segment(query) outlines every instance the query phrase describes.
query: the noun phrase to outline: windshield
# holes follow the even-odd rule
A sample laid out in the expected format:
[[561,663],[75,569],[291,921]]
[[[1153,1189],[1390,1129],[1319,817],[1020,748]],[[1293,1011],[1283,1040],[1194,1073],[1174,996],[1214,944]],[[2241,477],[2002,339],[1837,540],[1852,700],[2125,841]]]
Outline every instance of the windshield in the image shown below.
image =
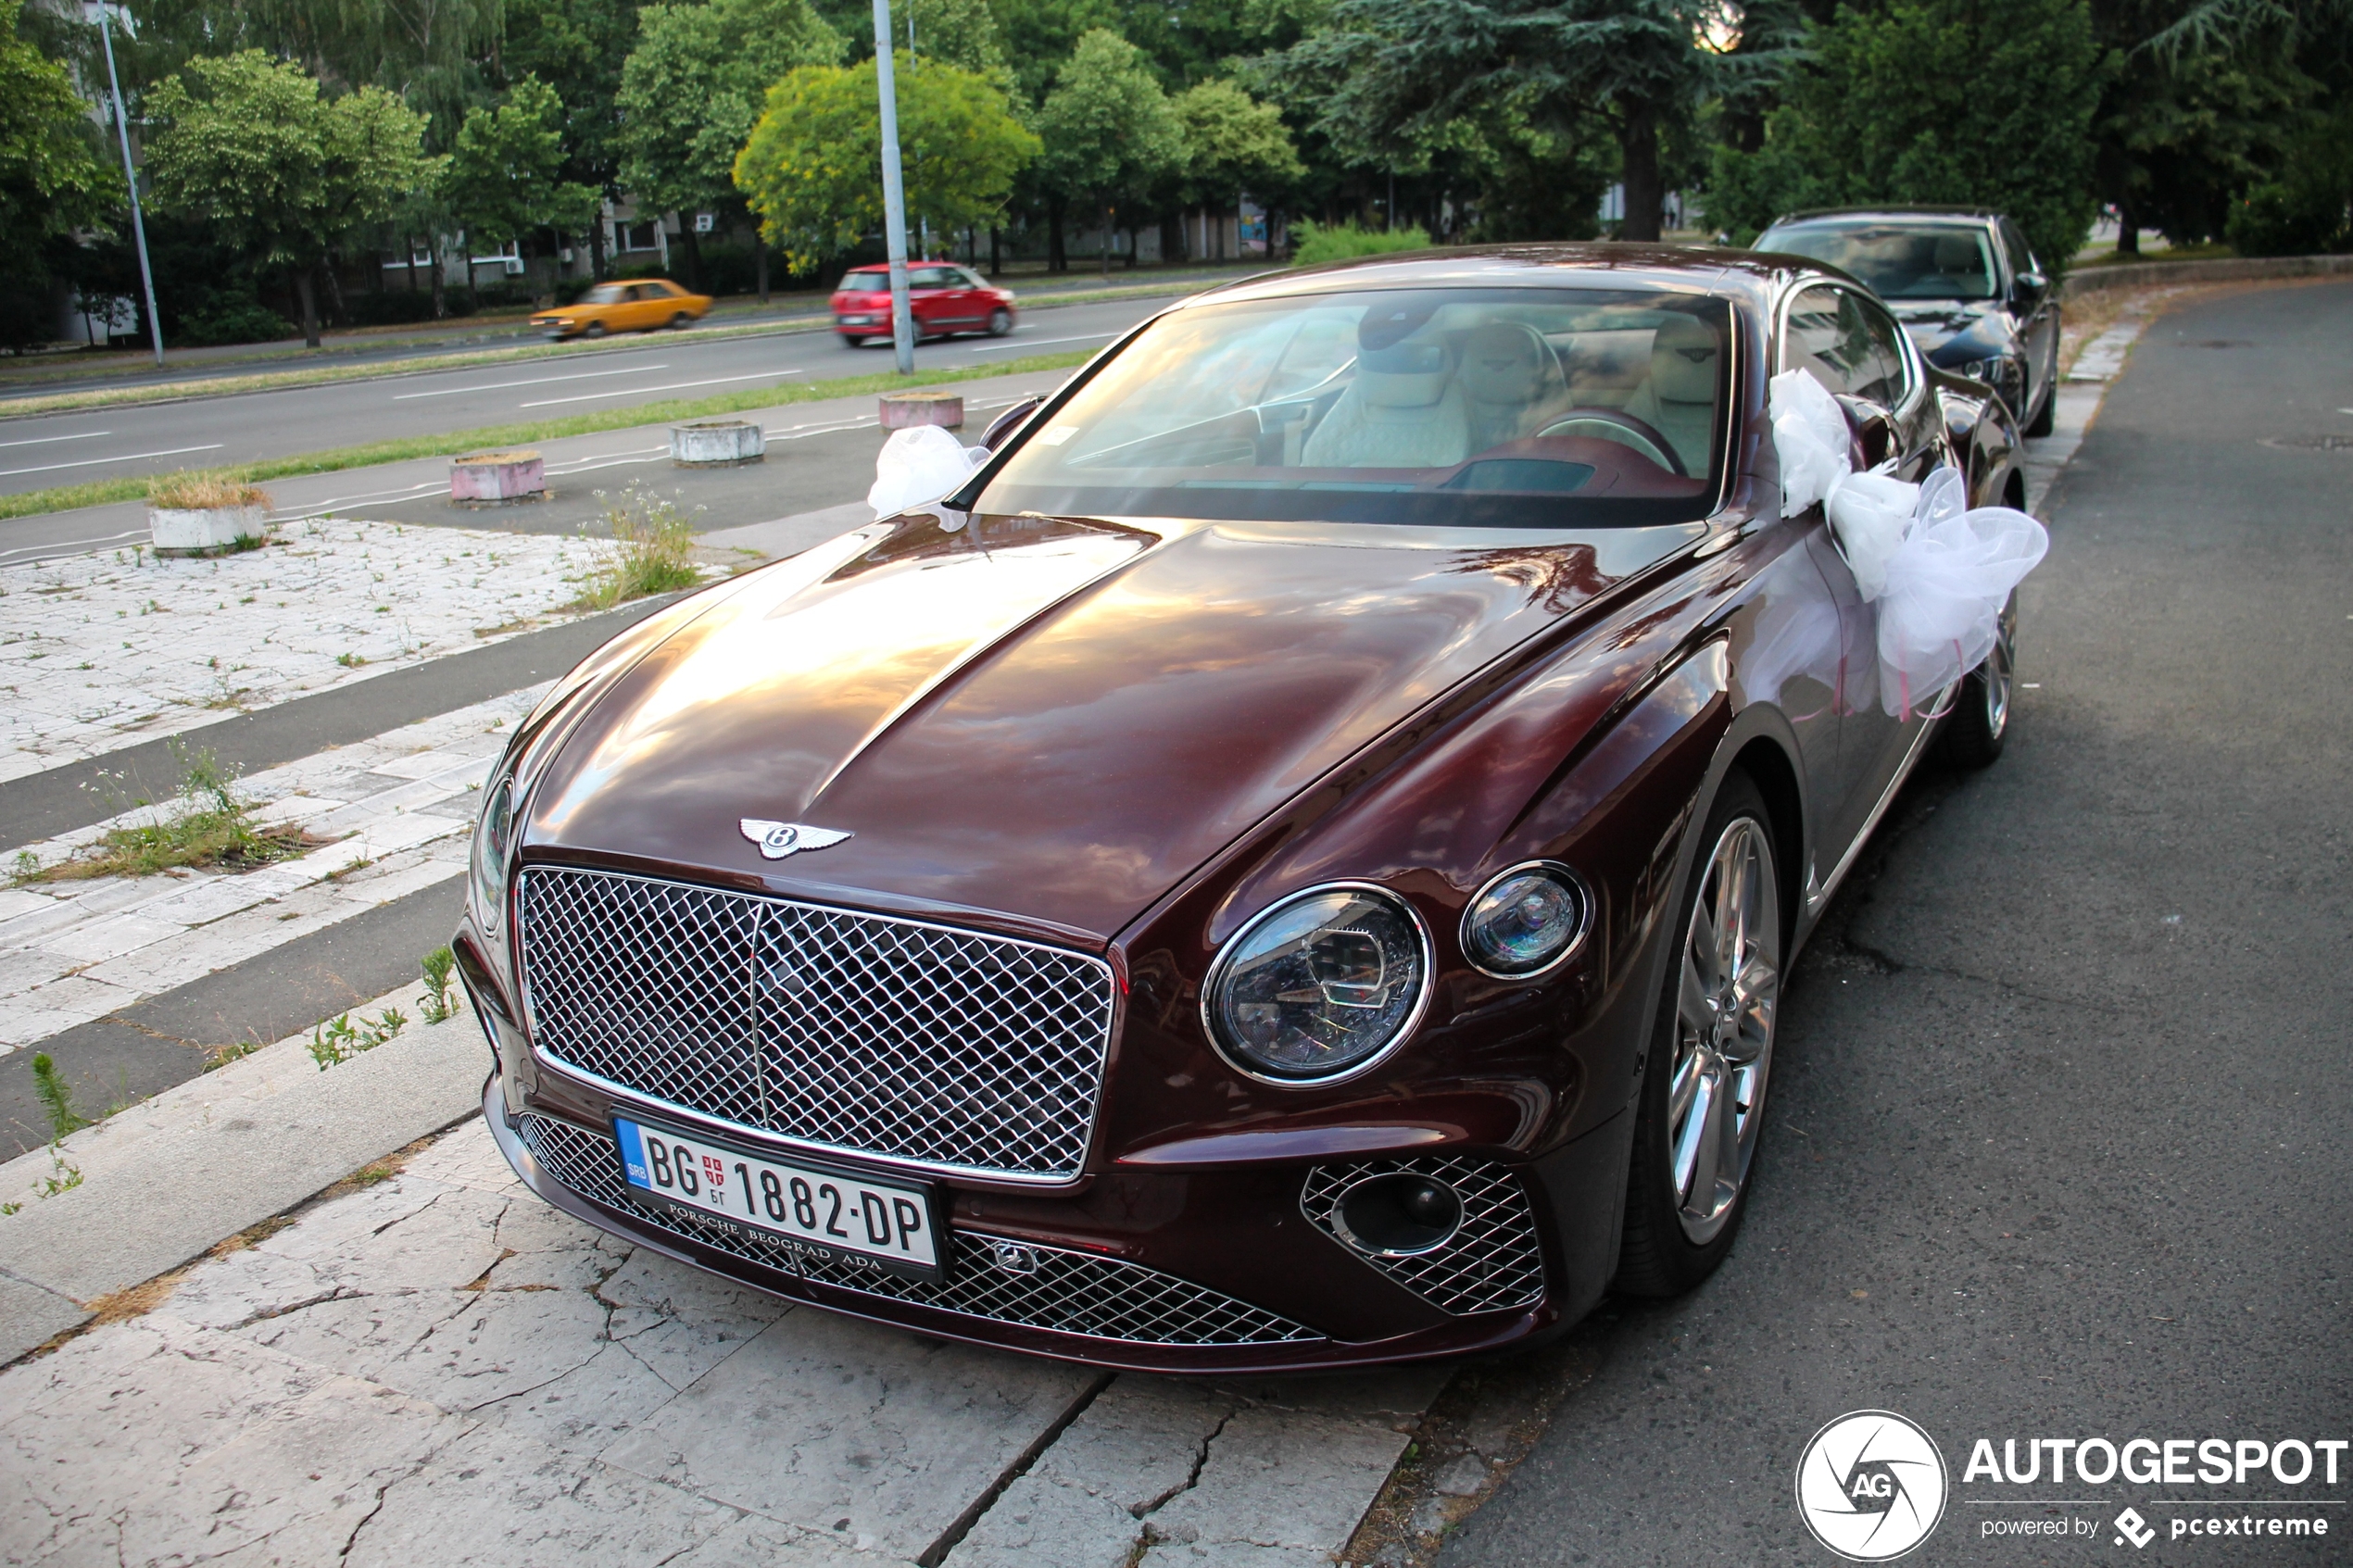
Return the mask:
[[1803,222],[1768,230],[1759,237],[1755,249],[1802,256],[1836,266],[1864,282],[1883,299],[1989,299],[1996,296],[1996,272],[1989,236],[1983,225],[1846,220]]
[[1659,292],[1453,288],[1327,294],[1194,307],[1160,319],[1098,371],[1042,428],[1034,428],[977,499],[987,512],[1549,527],[1678,522],[1703,517],[1718,490],[1730,311],[1724,300]]

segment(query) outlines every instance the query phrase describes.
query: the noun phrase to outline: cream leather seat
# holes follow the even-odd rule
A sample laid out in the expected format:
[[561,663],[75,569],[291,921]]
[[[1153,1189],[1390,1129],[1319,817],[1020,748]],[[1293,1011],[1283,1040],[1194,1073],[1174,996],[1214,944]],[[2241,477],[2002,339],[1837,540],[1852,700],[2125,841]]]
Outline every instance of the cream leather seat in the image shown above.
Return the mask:
[[1465,344],[1458,382],[1463,390],[1471,424],[1470,451],[1483,452],[1536,432],[1540,413],[1562,400],[1566,383],[1556,353],[1540,332],[1524,322],[1496,321],[1478,327]]
[[1674,312],[1667,317],[1653,337],[1651,372],[1626,405],[1624,412],[1654,427],[1672,444],[1687,472],[1696,477],[1709,472],[1721,349],[1715,333],[1696,318]]
[[1361,350],[1353,379],[1303,445],[1300,461],[1308,468],[1384,468],[1450,467],[1462,461],[1470,452],[1470,427],[1463,395],[1455,382],[1444,344],[1434,337],[1414,337],[1383,348]]

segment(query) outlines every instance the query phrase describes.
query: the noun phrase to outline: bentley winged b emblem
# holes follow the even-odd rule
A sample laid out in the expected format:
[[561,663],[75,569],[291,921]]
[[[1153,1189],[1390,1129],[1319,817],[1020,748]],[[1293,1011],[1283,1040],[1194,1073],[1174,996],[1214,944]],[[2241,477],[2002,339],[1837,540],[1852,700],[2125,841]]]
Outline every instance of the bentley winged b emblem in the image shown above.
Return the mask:
[[741,819],[738,826],[744,837],[759,846],[763,859],[777,859],[788,857],[799,851],[824,849],[854,836],[849,832],[757,819]]

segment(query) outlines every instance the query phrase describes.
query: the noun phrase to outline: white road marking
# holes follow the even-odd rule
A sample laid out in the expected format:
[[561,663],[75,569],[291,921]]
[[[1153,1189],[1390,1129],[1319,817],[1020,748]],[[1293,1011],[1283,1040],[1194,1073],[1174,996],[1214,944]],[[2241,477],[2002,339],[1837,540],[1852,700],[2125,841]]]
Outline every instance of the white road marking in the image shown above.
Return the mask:
[[635,366],[626,369],[578,373],[478,385],[396,395],[393,400],[410,400],[573,381],[650,372],[670,368],[665,362],[651,365]]
[[109,536],[61,541],[0,549],[0,564],[18,564],[16,558],[24,557],[29,560],[42,558],[44,552],[55,554],[78,554],[89,548],[148,537],[149,531],[145,527]]
[[640,388],[621,389],[615,391],[522,403],[518,408],[529,408],[614,397],[686,389],[754,380],[790,376],[807,373],[804,369],[766,371]]
[[1004,351],[1009,349],[1059,344],[1097,341],[1121,335],[1129,329],[1122,328],[1108,332],[1076,336],[1044,339],[1033,339],[1021,343],[1003,343],[975,347],[967,351],[975,354]]
[[0,477],[12,476],[82,467],[137,461],[150,458],[220,449],[224,444],[216,443],[172,449],[55,464],[0,470]]
[[94,438],[112,434],[108,430],[63,435],[54,435],[13,441],[0,442],[0,447],[8,447]]

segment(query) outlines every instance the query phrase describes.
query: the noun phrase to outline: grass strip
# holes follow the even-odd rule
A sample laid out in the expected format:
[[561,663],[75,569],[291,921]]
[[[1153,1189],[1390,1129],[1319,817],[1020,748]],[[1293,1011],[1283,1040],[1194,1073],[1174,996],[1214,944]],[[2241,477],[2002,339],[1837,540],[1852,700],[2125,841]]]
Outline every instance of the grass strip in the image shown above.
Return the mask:
[[[437,456],[453,456],[648,425],[935,384],[978,381],[1078,366],[1093,357],[1094,349],[1025,358],[1001,364],[921,371],[906,378],[888,372],[817,383],[740,390],[693,400],[672,400],[542,420],[388,441],[267,459],[211,470],[231,481],[257,483]],[[153,482],[149,476],[107,480],[0,496],[0,520],[143,499]]]
[[[135,387],[103,388],[17,397],[0,388],[0,420],[105,408],[161,404],[263,391],[286,390],[533,360],[564,355],[641,349],[644,344],[607,338],[592,347],[578,340],[483,348],[364,365],[318,365],[314,369],[222,376]],[[1111,302],[1140,296],[1189,295],[1221,285],[1234,279],[1214,276],[1038,296],[1037,308]],[[815,314],[703,327],[693,335],[696,343],[826,331],[829,318]],[[255,359],[293,359],[314,354],[339,354],[345,349],[303,350]],[[125,367],[123,374],[143,373],[145,367]]]

